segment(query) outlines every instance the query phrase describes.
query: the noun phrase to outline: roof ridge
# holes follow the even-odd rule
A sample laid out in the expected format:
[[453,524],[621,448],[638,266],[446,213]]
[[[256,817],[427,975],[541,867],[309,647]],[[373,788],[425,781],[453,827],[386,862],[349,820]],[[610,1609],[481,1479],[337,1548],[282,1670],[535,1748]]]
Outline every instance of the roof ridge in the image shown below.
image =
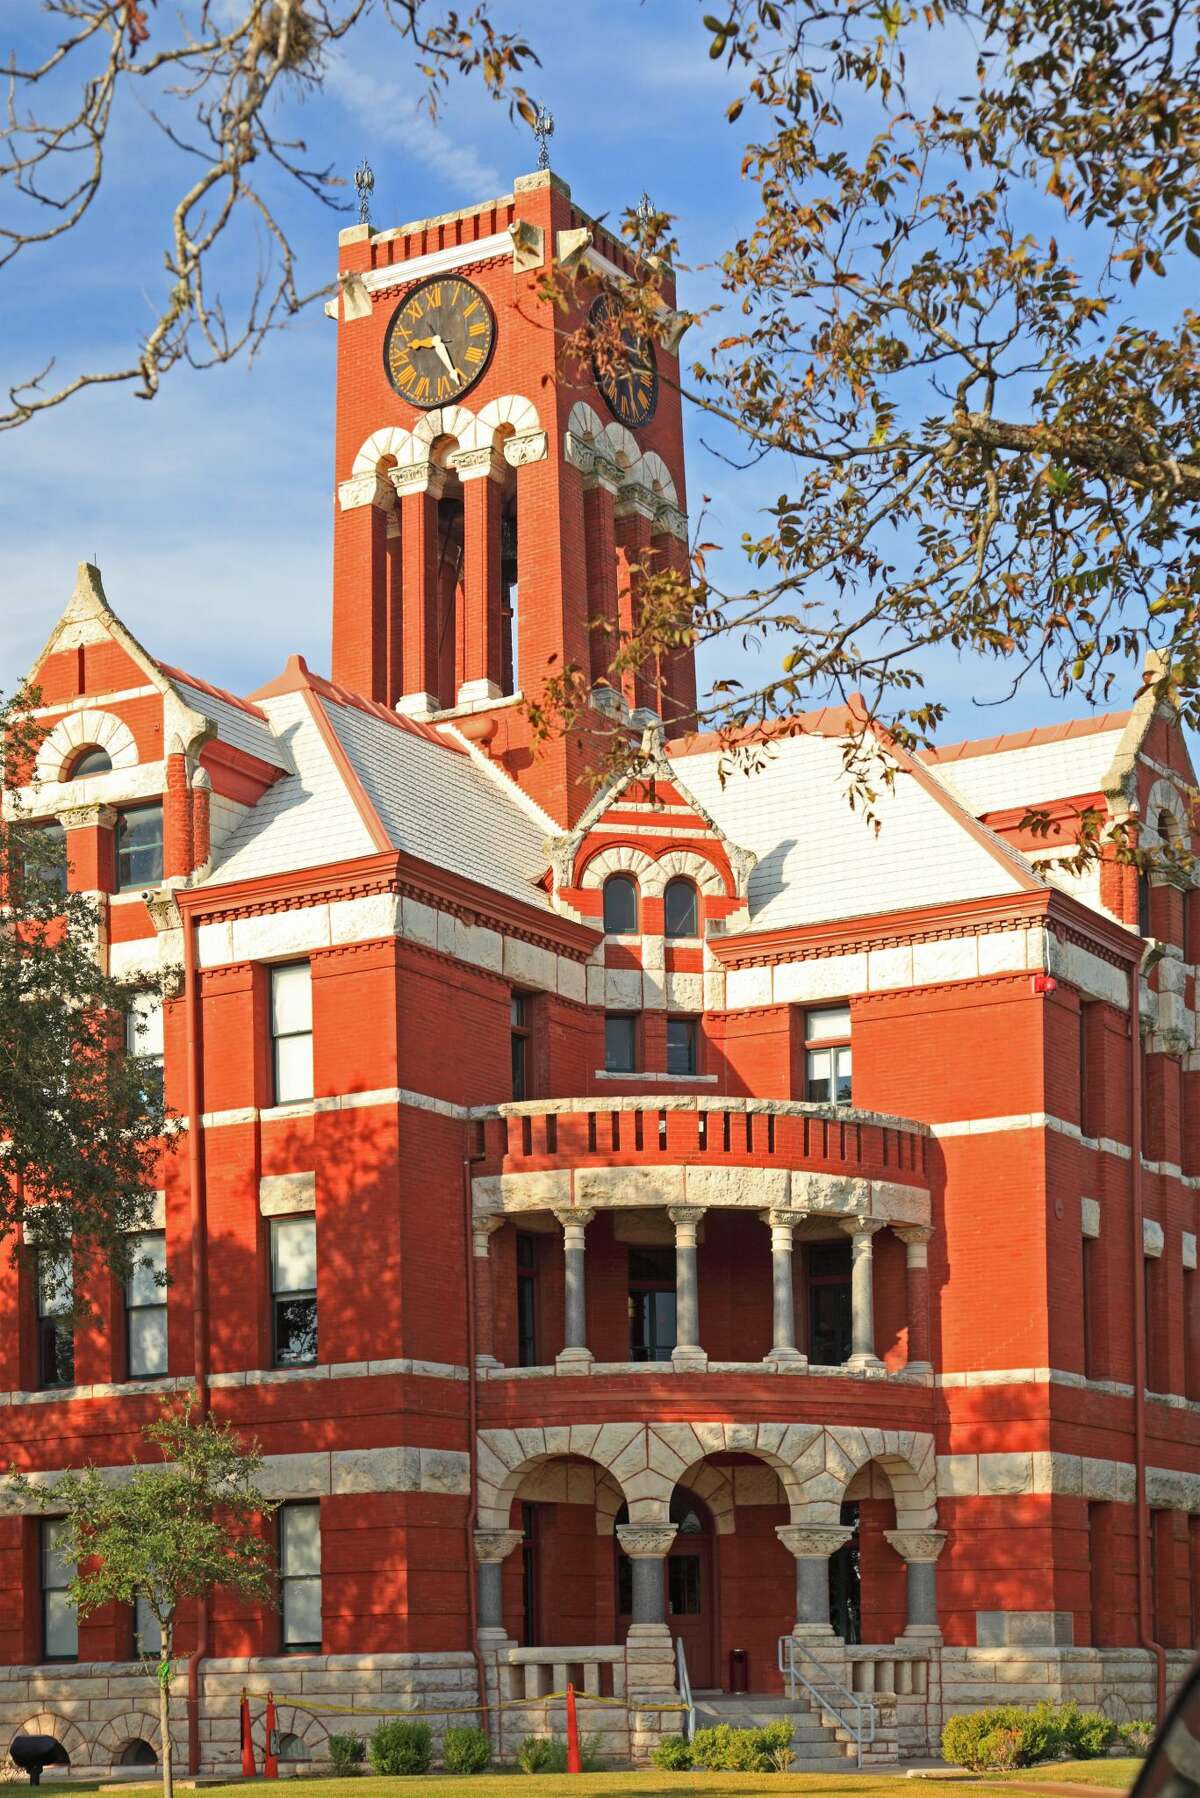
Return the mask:
[[173,682],[181,682],[250,714],[269,726],[270,721],[266,712],[252,701],[179,668],[159,661],[157,665],[165,676]]
[[453,753],[465,753],[432,725],[403,715],[382,702],[371,700],[312,671],[303,655],[297,653],[288,657],[283,673],[256,690],[252,699],[271,698],[294,692],[309,692],[340,705],[351,707],[407,733],[446,748]]
[[950,762],[1002,753],[1012,753],[1048,743],[1075,739],[1123,729],[1132,713],[1127,709],[1001,733],[988,738],[966,739],[948,744],[937,744],[917,752],[918,759],[927,764]]
[[745,743],[804,735],[841,736],[855,723],[852,712],[848,704],[823,707],[789,717],[763,720],[752,725],[724,730],[686,735],[666,741],[664,747],[667,755],[683,758]]

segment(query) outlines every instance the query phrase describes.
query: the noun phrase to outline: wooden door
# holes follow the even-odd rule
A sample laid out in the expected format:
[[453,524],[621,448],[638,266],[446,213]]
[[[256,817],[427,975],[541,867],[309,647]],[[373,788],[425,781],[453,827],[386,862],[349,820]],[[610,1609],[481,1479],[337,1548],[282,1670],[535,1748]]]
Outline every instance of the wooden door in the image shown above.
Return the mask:
[[672,1509],[681,1513],[680,1527],[666,1559],[666,1617],[673,1639],[682,1640],[692,1689],[709,1689],[718,1684],[714,1647],[715,1628],[712,1538],[711,1522],[705,1507],[677,1489],[676,1497],[685,1501]]

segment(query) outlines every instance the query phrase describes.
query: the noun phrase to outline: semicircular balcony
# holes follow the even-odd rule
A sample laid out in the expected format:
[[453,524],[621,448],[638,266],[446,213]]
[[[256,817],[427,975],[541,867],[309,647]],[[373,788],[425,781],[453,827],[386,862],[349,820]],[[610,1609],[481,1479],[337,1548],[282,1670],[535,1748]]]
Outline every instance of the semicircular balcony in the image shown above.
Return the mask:
[[[708,1344],[700,1320],[702,1296],[718,1279],[738,1292],[737,1340],[766,1336],[762,1361],[779,1372],[820,1368],[875,1375],[885,1372],[876,1337],[903,1338],[903,1353],[887,1356],[887,1367],[929,1375],[927,1253],[932,1224],[930,1132],[919,1122],[858,1109],[792,1101],[672,1095],[663,1097],[569,1098],[506,1104],[476,1112],[478,1158],[472,1171],[476,1256],[489,1258],[488,1278],[507,1277],[505,1245],[516,1233],[528,1276],[514,1263],[522,1309],[534,1268],[562,1288],[552,1302],[558,1342],[540,1344],[533,1362],[522,1344],[518,1362],[585,1372],[601,1364],[667,1362],[680,1373],[748,1359],[723,1350],[716,1306],[706,1301]],[[586,1300],[587,1279],[628,1285],[610,1326]],[[880,1232],[884,1282],[893,1295],[877,1293],[875,1238]],[[619,1338],[628,1312],[630,1336],[623,1353]]]

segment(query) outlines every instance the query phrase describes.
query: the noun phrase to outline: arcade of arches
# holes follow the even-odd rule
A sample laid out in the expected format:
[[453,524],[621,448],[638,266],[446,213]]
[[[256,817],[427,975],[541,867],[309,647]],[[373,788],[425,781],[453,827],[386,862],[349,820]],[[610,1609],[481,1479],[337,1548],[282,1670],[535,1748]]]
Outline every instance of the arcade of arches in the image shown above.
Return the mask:
[[876,1459],[857,1469],[838,1502],[820,1507],[838,1521],[798,1522],[779,1470],[751,1452],[711,1454],[687,1470],[671,1491],[666,1521],[630,1521],[630,1505],[613,1473],[581,1455],[545,1458],[519,1472],[506,1529],[477,1532],[481,1624],[526,1647],[624,1642],[631,1624],[665,1621],[674,1640],[682,1640],[694,1689],[780,1690],[777,1639],[791,1633],[852,1643],[891,1643],[903,1636],[937,1640],[934,1576],[942,1532],[901,1527],[913,1518],[911,1502],[899,1514],[889,1471]]

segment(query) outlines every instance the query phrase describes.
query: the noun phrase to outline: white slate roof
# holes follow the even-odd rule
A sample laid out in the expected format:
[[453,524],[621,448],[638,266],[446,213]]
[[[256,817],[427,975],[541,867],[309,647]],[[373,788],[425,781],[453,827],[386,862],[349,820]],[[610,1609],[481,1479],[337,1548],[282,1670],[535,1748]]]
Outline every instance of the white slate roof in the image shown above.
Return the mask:
[[550,902],[538,882],[547,869],[546,833],[515,793],[508,793],[503,775],[489,776],[467,753],[356,706],[320,696],[317,701],[324,709],[395,848],[451,872],[547,910]]
[[1099,792],[1122,737],[1121,728],[1001,750],[997,753],[932,760],[925,765],[976,815]]
[[759,859],[749,884],[750,929],[767,929],[823,922],[938,903],[1014,893],[1023,889],[1018,870],[1028,872],[1028,863],[1005,844],[990,852],[963,820],[949,811],[910,774],[899,772],[893,788],[880,787],[875,810],[882,827],[876,835],[860,811],[850,809],[840,738],[811,734],[777,738],[762,766],[747,776],[733,769],[722,786],[719,773],[724,756],[716,749],[671,757],[683,785],[704,805],[731,840],[756,853]]
[[221,740],[272,765],[286,769],[290,767],[289,759],[269,723],[208,687],[195,686],[172,670],[164,670],[185,704],[211,720],[216,726]]
[[296,771],[271,785],[232,833],[207,884],[220,884],[285,872],[292,868],[314,867],[376,852],[374,843],[301,691],[264,699],[260,703]]

